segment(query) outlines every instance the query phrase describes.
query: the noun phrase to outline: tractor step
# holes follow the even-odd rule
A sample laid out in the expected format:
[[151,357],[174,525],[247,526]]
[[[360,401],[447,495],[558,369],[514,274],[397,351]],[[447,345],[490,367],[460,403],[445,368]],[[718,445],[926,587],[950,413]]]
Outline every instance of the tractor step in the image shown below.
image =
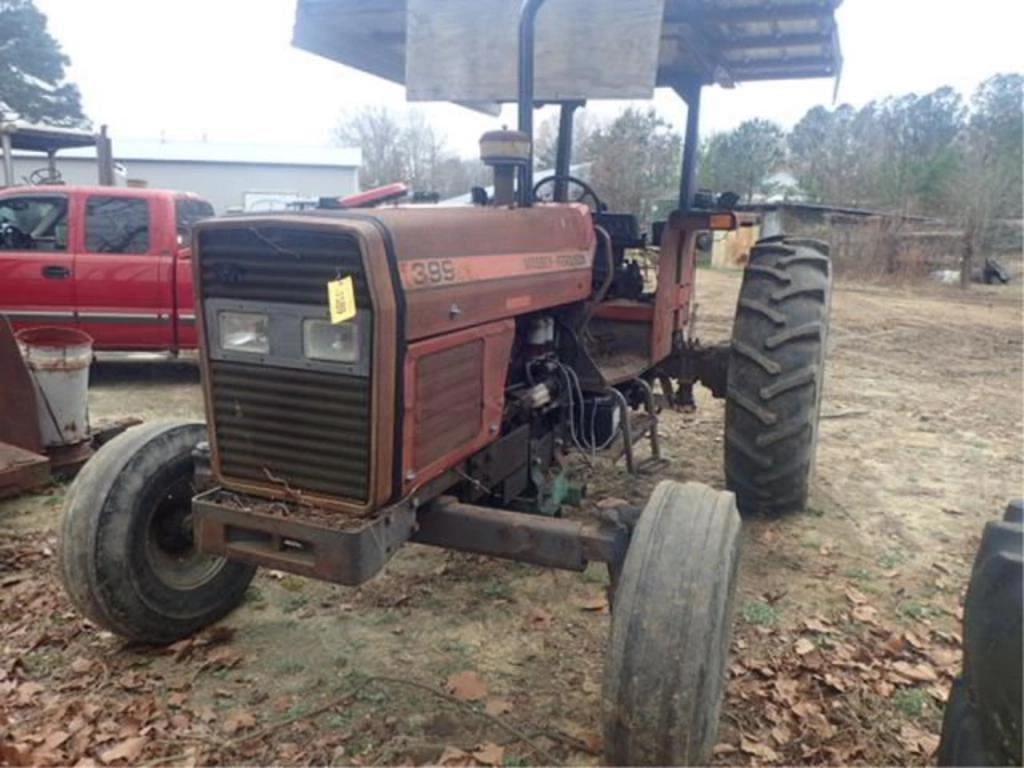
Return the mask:
[[[648,382],[637,378],[633,383],[639,387],[644,394],[644,412],[632,413],[625,396],[617,389],[610,390],[618,402],[622,435],[622,444],[615,457],[615,461],[624,456],[626,461],[627,471],[631,474],[648,473],[664,465],[664,461],[661,457],[658,430],[658,416],[651,387]],[[634,448],[645,436],[650,442],[650,457],[638,463],[635,457]]]

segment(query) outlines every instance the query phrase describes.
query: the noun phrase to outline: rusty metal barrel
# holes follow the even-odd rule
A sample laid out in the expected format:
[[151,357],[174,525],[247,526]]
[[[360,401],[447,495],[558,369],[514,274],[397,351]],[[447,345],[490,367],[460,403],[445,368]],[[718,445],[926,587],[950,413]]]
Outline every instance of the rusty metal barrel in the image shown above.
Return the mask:
[[39,424],[44,444],[47,448],[69,446],[83,442],[89,438],[88,404],[88,378],[92,355],[93,338],[83,332],[71,328],[42,327],[20,330],[16,336],[22,355],[35,383]]

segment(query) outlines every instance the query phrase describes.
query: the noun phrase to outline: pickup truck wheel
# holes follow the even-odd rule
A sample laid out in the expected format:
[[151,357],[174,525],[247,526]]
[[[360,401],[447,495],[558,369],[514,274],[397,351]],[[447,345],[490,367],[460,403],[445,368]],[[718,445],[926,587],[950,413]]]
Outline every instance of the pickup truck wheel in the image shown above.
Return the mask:
[[740,291],[728,364],[725,421],[725,470],[728,488],[735,492],[741,513],[779,515],[804,510],[813,474],[818,435],[831,299],[831,265],[826,244],[811,240],[774,237],[760,240],[752,251]]
[[733,495],[700,484],[663,481],[655,488],[634,529],[617,582],[609,650],[603,685],[604,755],[606,765],[707,765],[711,761],[724,689],[731,630],[731,618],[739,559],[740,519]]
[[191,511],[193,460],[190,451],[207,436],[204,424],[184,422],[157,422],[130,429],[103,446],[78,475],[69,493],[60,532],[59,553],[60,571],[65,590],[77,608],[94,623],[130,640],[160,644],[176,641],[223,617],[239,604],[255,571],[254,567],[198,552],[192,538]]

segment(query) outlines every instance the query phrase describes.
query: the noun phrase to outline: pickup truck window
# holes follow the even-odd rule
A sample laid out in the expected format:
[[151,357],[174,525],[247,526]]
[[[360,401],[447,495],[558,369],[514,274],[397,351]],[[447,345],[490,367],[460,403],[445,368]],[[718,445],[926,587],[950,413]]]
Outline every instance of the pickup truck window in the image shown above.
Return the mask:
[[148,200],[142,198],[94,196],[87,199],[85,228],[86,244],[86,251],[96,253],[142,254],[148,252],[150,245],[150,217]]
[[68,202],[64,196],[17,196],[0,199],[0,250],[26,250],[52,252],[67,250]]
[[190,242],[192,226],[202,219],[214,216],[214,210],[211,204],[203,200],[192,198],[177,198],[175,202],[177,229],[179,244],[184,245]]

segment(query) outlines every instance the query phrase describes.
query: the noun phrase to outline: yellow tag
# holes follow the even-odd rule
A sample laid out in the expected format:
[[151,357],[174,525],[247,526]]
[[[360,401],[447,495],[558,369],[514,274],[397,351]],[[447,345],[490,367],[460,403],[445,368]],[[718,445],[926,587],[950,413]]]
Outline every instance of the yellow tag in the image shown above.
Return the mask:
[[352,319],[356,314],[357,310],[354,292],[354,283],[352,277],[348,277],[331,281],[327,283],[330,318],[332,324],[338,324]]

